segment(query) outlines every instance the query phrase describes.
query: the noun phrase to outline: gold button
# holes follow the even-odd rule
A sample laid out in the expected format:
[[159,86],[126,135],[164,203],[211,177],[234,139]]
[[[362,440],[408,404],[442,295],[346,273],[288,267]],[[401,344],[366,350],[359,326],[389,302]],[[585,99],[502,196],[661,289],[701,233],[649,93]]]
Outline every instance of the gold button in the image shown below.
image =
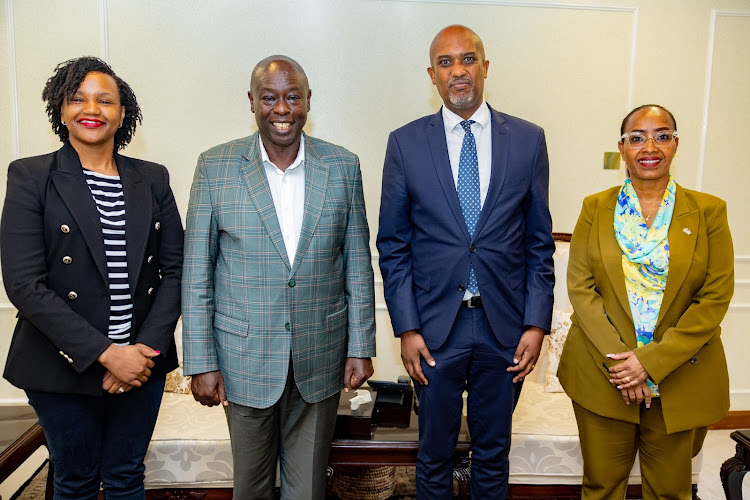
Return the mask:
[[161,226],[160,222],[157,221],[155,224],[155,229],[158,231],[159,230]]
[[60,228],[63,233],[69,233],[70,231],[70,229],[68,225],[64,224],[60,226],[62,227]]
[[149,294],[147,295],[152,295],[154,291],[154,288],[152,287],[150,287],[147,292]]
[[73,362],[72,358],[68,357],[66,357],[67,360],[71,365]]
[[73,300],[77,299],[78,295],[75,291],[70,291],[68,294],[68,298],[72,300]]
[[149,255],[147,259],[147,263],[152,263],[154,259],[154,256],[153,255]]
[[64,256],[62,260],[64,264],[71,264],[73,260],[72,259],[70,256]]

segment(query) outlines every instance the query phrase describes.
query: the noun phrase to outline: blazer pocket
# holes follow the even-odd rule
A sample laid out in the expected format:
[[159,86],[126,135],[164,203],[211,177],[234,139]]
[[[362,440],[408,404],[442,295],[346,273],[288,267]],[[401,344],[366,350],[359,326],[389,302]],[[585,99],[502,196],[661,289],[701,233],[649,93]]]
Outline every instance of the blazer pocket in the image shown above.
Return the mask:
[[523,266],[508,275],[507,278],[510,288],[514,289],[518,288],[525,280],[525,266]]
[[249,322],[231,317],[215,311],[213,324],[214,328],[224,332],[243,337],[248,337]]
[[348,320],[348,305],[341,310],[327,316],[325,322],[326,320],[326,330],[329,332],[334,331],[345,326]]
[[413,279],[413,283],[418,287],[426,291],[429,291],[431,287],[431,281],[430,276],[426,274],[415,269],[412,269]]

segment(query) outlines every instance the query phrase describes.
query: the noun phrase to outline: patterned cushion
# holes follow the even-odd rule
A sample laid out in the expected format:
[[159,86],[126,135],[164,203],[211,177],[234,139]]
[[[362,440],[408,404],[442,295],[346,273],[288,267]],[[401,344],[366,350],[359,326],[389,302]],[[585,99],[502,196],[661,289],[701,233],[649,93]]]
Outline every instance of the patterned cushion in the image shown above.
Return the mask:
[[167,374],[164,392],[168,392],[182,394],[191,394],[191,376],[185,376],[183,373],[183,363],[180,361],[178,368]]
[[558,367],[561,354],[571,323],[571,313],[554,310],[552,317],[552,323],[550,335],[548,336],[547,351],[547,363],[545,371],[545,392],[564,392],[562,387],[556,374]]
[[182,321],[180,317],[177,323],[175,330],[175,341],[178,358],[180,360],[178,368],[167,374],[164,392],[168,392],[182,394],[191,394],[190,384],[191,382],[191,377],[183,375],[182,350]]

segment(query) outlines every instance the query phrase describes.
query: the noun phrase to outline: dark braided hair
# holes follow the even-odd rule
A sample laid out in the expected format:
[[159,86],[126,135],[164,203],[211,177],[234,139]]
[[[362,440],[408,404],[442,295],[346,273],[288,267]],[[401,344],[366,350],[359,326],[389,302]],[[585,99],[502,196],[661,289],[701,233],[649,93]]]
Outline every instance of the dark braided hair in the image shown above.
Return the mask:
[[118,151],[125,147],[131,140],[135,131],[137,124],[142,122],[142,115],[133,90],[127,83],[117,76],[107,63],[96,57],[85,56],[66,61],[57,65],[52,76],[48,79],[42,93],[42,98],[46,103],[46,111],[54,133],[64,142],[69,139],[69,132],[66,126],[62,124],[61,111],[64,101],[75,94],[88,73],[97,72],[109,75],[114,79],[119,90],[121,105],[125,107],[125,115],[122,125],[116,132],[114,138],[114,150]]
[[673,125],[673,130],[677,130],[676,120],[673,115],[669,110],[662,106],[657,104],[645,104],[635,108],[626,115],[621,124],[621,135],[625,133],[626,126],[630,118],[637,112],[643,109],[648,108],[654,107],[662,110],[667,113],[672,121]]

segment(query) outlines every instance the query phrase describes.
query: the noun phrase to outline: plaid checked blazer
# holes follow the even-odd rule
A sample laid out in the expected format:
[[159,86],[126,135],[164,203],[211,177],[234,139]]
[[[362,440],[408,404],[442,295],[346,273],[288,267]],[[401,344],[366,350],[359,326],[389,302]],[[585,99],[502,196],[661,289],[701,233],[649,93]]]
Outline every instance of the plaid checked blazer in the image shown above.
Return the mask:
[[303,398],[310,403],[318,402],[342,390],[345,358],[375,356],[374,291],[369,238],[358,157],[343,148],[305,135],[305,201],[302,228],[293,266],[290,265],[260,153],[257,133],[213,148],[200,155],[194,177],[187,216],[182,300],[184,373],[195,374],[218,370],[223,374],[228,401],[253,408],[267,408],[279,400],[286,383],[290,358],[293,362],[294,378]]

